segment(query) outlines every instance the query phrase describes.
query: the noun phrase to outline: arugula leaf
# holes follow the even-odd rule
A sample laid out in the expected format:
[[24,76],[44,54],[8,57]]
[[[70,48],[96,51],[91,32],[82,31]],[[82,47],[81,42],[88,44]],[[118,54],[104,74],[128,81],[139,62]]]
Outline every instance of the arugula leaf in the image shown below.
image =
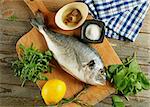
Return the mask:
[[12,67],[15,73],[15,75],[20,77],[23,80],[22,87],[26,81],[27,80],[31,80],[29,81],[36,82],[38,80],[47,80],[47,77],[43,76],[42,73],[47,72],[45,71],[50,72],[51,72],[51,68],[52,69],[49,65],[49,62],[52,58],[52,53],[49,51],[43,52],[43,53],[38,50],[34,48],[33,47],[33,43],[29,48],[25,48],[21,43],[19,46],[19,47],[21,50],[21,58],[16,60],[16,61],[13,62]]

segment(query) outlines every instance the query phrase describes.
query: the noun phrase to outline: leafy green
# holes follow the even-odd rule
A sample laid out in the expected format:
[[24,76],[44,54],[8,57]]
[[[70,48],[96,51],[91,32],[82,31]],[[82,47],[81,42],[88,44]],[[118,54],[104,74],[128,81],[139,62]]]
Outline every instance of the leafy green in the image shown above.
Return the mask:
[[138,77],[139,83],[141,84],[141,88],[142,87],[145,89],[150,89],[150,82],[148,81],[147,80],[147,79],[143,73],[139,72],[137,75],[137,79]]
[[70,97],[72,98],[64,98],[59,102],[56,104],[49,105],[50,107],[54,107],[52,106],[57,107],[55,106],[59,107],[62,107],[64,103],[65,104],[74,102],[75,103],[79,101],[80,100],[75,97]]
[[9,17],[8,16],[8,20],[12,21],[16,21],[17,17],[18,16],[13,15]]
[[32,47],[34,46],[32,44],[29,48],[25,48],[21,43],[19,47],[21,50],[21,55],[20,59],[17,59],[17,60],[13,62],[12,67],[15,73],[15,75],[20,77],[23,80],[22,87],[26,81],[27,80],[31,80],[29,81],[36,82],[38,80],[47,80],[47,77],[43,76],[42,73],[47,72],[45,71],[50,72],[51,72],[51,68],[49,65],[48,67],[49,63],[49,62],[52,58],[52,53],[49,51],[43,52],[43,53],[38,50]]
[[136,59],[136,55],[135,54],[131,57],[129,57],[123,60],[123,64],[110,65],[106,71],[107,78],[110,82],[114,83],[115,86],[118,92],[120,92],[126,96],[131,95],[133,95],[141,91],[142,90],[146,89],[150,89],[150,82],[149,80],[144,74],[140,68]]
[[58,104],[57,103],[58,107],[62,107],[63,104],[74,102],[78,101],[78,99],[74,97],[70,97],[72,98],[63,98]]
[[125,107],[125,106],[121,98],[115,95],[113,97],[112,95],[113,107]]

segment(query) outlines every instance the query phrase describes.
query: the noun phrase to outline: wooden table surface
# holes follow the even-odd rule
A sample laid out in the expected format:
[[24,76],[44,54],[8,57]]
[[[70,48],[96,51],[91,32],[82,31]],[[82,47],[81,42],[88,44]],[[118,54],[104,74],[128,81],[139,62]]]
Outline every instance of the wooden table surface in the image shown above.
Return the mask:
[[[18,77],[15,77],[13,72],[11,69],[11,61],[12,61],[17,57],[15,47],[15,45],[18,39],[24,34],[31,30],[32,26],[30,24],[30,18],[34,16],[33,15],[29,8],[27,6],[23,1],[24,0],[0,0],[0,107],[4,106],[6,107],[10,106],[11,107],[33,106],[38,105],[45,105],[41,97],[39,88],[34,84],[30,82],[26,83],[25,87],[20,87],[21,83],[21,82]],[[133,52],[137,51],[137,57],[142,69],[149,78],[150,76],[150,8],[145,18],[142,28],[138,37],[135,42],[125,42],[112,39],[108,39],[120,58],[124,58],[128,56],[133,54]],[[140,93],[135,96],[128,97],[130,98],[129,102],[124,99],[126,106],[131,107],[150,107],[150,90],[148,90]],[[56,11],[60,7],[69,2],[76,1],[74,0],[66,0],[62,1],[58,0],[44,0],[45,5],[47,6],[49,10]],[[111,107],[112,102],[111,100],[111,96],[110,96],[105,99],[96,105],[96,107]],[[15,20],[11,20],[9,19],[14,19]]]

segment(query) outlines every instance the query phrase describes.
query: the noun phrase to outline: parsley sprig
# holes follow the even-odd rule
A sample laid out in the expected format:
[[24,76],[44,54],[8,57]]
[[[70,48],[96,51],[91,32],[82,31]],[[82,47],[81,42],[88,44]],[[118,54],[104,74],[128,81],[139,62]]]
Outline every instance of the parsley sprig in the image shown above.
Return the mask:
[[13,62],[12,67],[15,73],[15,75],[20,77],[23,81],[21,86],[25,86],[24,85],[26,81],[27,80],[31,80],[29,81],[36,82],[38,80],[47,80],[47,77],[46,77],[41,74],[45,72],[48,71],[46,72],[51,72],[51,67],[49,66],[49,62],[52,58],[52,53],[49,51],[44,52],[40,52],[40,51],[32,47],[34,46],[32,44],[29,48],[25,48],[21,43],[19,47],[21,50],[20,59],[17,59],[17,60]]

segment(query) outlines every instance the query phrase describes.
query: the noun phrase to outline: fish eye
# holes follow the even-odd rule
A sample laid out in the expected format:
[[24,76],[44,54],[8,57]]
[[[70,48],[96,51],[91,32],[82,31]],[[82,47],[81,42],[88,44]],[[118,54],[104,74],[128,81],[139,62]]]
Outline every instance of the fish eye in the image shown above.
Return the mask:
[[94,66],[95,63],[94,60],[91,60],[87,65],[91,67]]

